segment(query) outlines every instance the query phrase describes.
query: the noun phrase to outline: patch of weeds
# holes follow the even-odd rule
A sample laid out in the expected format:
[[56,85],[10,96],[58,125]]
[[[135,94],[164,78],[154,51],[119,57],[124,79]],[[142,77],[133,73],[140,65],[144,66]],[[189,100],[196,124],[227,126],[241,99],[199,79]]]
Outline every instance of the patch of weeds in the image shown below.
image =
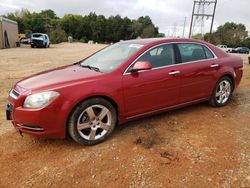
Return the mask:
[[135,144],[139,144],[143,146],[145,149],[149,149],[151,148],[156,144],[160,143],[165,142],[165,139],[160,137],[156,130],[153,127],[153,125],[150,125],[150,123],[146,125],[145,125],[144,129],[145,133],[145,136],[139,136],[134,142]]

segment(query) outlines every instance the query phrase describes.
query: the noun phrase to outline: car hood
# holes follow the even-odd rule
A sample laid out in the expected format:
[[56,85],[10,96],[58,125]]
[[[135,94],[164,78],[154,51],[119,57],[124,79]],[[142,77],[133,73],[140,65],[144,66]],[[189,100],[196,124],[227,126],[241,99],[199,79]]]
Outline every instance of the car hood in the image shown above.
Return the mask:
[[16,87],[18,88],[22,88],[26,90],[47,89],[64,86],[68,84],[73,84],[79,81],[83,81],[92,80],[103,74],[104,73],[96,72],[96,71],[81,67],[78,65],[69,65],[71,66],[66,66],[46,71],[33,75],[22,80],[18,82]]

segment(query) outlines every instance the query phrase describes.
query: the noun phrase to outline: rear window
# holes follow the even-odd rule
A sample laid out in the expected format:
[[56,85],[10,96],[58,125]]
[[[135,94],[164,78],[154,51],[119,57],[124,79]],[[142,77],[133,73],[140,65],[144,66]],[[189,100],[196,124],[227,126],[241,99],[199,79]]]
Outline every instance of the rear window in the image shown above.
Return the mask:
[[212,53],[207,47],[203,46],[203,48],[204,48],[207,59],[211,59],[215,57],[214,56]]
[[214,58],[214,56],[210,50],[206,47],[202,45],[198,44],[188,43],[185,43],[181,44],[177,44],[178,48],[179,49],[182,61],[182,63],[188,62],[197,61],[201,60]]

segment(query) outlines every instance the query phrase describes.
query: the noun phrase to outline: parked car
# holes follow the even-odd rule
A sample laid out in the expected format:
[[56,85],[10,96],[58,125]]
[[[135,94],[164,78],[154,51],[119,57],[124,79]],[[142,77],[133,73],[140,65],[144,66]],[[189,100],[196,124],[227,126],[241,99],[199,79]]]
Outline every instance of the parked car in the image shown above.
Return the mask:
[[138,118],[204,101],[209,101],[211,105],[221,107],[227,104],[230,100],[232,93],[240,83],[242,77],[243,67],[242,59],[236,56],[231,56],[209,43],[191,39],[162,39],[146,39],[123,41],[110,46],[74,64],[39,73],[17,82],[10,92],[8,99],[9,103],[6,111],[7,117],[18,131],[34,135],[55,138],[63,138],[68,134],[77,142],[81,144],[93,145],[104,141],[113,131],[115,126]]
[[224,51],[228,53],[231,53],[232,52],[232,48],[229,48],[225,45],[217,45],[217,47],[218,47]]
[[20,40],[20,43],[25,44],[30,44],[31,40],[30,38],[24,38]]
[[47,34],[39,33],[33,33],[31,36],[31,43],[30,43],[32,48],[37,47],[43,47],[45,48],[50,47],[50,42],[49,38]]
[[249,54],[249,49],[246,47],[239,47],[232,50],[233,53],[238,53]]

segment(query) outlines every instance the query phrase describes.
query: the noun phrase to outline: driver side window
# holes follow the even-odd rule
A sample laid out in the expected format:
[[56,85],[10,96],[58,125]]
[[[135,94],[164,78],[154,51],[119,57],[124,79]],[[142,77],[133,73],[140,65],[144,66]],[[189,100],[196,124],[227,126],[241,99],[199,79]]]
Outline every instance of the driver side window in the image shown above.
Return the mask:
[[137,61],[146,61],[150,63],[151,63],[153,69],[154,68],[162,67],[175,64],[175,59],[173,45],[171,44],[165,44],[167,45],[162,45],[154,48],[150,50],[140,57]]

